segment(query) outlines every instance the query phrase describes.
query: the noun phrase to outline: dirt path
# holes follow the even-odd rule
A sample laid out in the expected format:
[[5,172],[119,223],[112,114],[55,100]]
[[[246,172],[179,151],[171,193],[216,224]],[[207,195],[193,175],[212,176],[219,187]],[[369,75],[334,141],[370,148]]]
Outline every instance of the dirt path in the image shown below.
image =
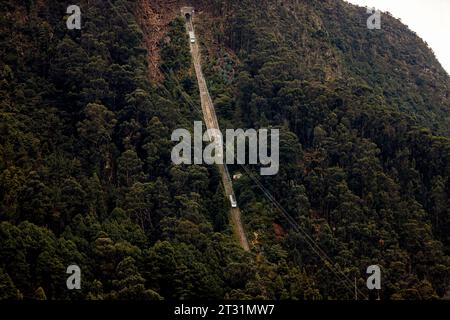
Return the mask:
[[[213,103],[202,71],[200,50],[198,44],[198,40],[193,43],[190,41],[190,48],[197,77],[201,100],[201,105],[206,125],[208,129],[220,129],[217,119]],[[232,225],[242,247],[245,251],[249,251],[249,245],[241,219],[241,212],[239,208],[231,208],[230,216]],[[227,199],[229,202],[229,196],[232,195],[236,200],[234,193],[230,175],[226,165],[219,165],[218,166],[222,179]],[[187,21],[187,30],[194,32],[194,29],[191,21]]]

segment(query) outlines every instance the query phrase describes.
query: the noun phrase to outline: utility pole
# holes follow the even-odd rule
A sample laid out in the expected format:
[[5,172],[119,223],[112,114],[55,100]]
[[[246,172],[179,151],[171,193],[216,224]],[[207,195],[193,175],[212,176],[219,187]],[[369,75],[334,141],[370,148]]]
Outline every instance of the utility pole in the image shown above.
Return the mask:
[[354,284],[355,300],[358,300],[357,283],[357,280],[355,276],[354,280]]

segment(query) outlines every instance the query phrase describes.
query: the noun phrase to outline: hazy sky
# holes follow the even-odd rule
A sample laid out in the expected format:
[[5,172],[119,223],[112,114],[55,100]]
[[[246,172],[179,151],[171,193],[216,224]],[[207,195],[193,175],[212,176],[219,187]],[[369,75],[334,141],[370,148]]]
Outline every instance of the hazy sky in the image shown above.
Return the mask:
[[425,40],[432,49],[443,67],[450,75],[450,0],[345,0],[348,2],[362,6],[374,7],[382,12],[389,11],[395,18],[400,18],[404,24],[408,25],[410,29],[416,32],[421,38]]

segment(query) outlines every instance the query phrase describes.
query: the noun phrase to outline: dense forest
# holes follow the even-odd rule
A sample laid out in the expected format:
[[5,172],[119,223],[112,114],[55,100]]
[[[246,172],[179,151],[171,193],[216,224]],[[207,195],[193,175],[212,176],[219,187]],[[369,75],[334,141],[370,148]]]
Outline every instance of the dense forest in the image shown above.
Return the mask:
[[[67,30],[66,23],[68,2],[52,0],[2,1],[0,5],[0,254],[0,299],[148,300],[199,299],[278,299],[314,300],[354,299],[354,291],[347,282],[355,283],[362,299],[441,299],[450,290],[450,79],[425,43],[399,21],[384,13],[382,30],[366,29],[367,10],[340,1],[286,0],[235,0],[191,1],[198,13],[194,20],[202,47],[204,70],[222,128],[280,128],[280,172],[277,176],[257,177],[262,186],[255,185],[256,165],[246,172],[240,166],[229,166],[232,173],[245,173],[234,185],[252,250],[245,252],[236,240],[229,222],[229,207],[217,167],[204,165],[175,166],[171,161],[171,132],[178,128],[192,128],[193,122],[202,120],[199,95],[183,18],[167,14],[168,20],[158,45],[160,81],[149,76],[149,52],[140,12],[143,1],[161,14],[168,8],[177,13],[185,1],[79,0],[83,15],[81,30]],[[378,264],[382,271],[382,289],[376,292],[366,289],[366,268]],[[82,271],[82,290],[68,290],[66,268],[75,263]],[[277,200],[283,211],[264,196],[261,186]],[[311,241],[323,250],[318,254]]]

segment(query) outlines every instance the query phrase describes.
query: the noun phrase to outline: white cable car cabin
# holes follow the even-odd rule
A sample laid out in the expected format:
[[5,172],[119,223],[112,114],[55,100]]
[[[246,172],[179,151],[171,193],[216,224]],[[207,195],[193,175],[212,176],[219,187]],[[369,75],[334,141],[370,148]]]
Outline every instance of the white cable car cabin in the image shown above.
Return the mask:
[[229,197],[232,209],[233,208],[237,208],[237,203],[233,195],[230,195]]

